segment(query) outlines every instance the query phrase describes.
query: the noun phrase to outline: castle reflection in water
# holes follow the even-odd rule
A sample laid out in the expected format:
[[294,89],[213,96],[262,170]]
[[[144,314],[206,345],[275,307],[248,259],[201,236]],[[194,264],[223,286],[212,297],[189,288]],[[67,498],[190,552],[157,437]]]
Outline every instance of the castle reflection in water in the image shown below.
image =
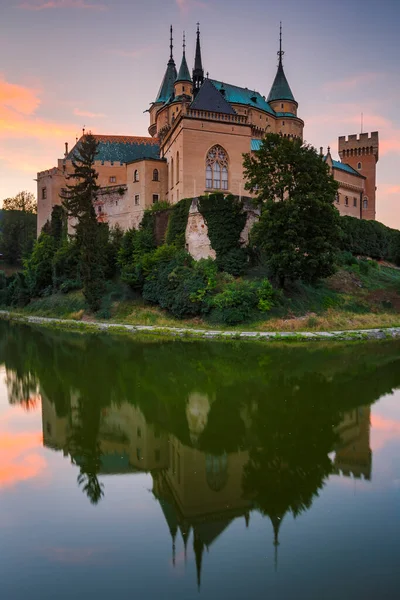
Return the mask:
[[[188,427],[188,438],[183,441],[175,435],[147,422],[141,409],[127,402],[119,405],[111,405],[101,409],[98,427],[92,445],[95,449],[96,458],[88,460],[83,456],[85,450],[80,449],[72,433],[80,428],[82,416],[78,397],[71,396],[70,405],[64,416],[58,416],[55,405],[42,394],[43,441],[46,447],[56,451],[60,451],[82,470],[91,471],[92,477],[112,475],[134,476],[138,473],[150,473],[153,480],[152,490],[161,507],[172,538],[173,561],[175,562],[175,542],[178,535],[182,537],[186,554],[187,544],[192,543],[196,559],[198,582],[200,586],[202,555],[235,519],[243,518],[248,526],[251,511],[258,508],[253,496],[246,491],[243,486],[244,472],[251,458],[249,448],[215,454],[200,449],[199,439],[206,428],[211,402],[205,394],[194,392],[189,394],[184,417]],[[335,425],[336,442],[333,448],[331,474],[371,480],[372,456],[370,445],[370,406],[359,406],[349,412],[343,413],[339,425]],[[278,545],[279,528],[284,515],[284,510],[269,514],[273,527],[276,549]],[[251,415],[244,410],[240,416],[246,429],[251,429]],[[284,461],[273,468],[285,470]],[[100,477],[106,484],[107,478]]]

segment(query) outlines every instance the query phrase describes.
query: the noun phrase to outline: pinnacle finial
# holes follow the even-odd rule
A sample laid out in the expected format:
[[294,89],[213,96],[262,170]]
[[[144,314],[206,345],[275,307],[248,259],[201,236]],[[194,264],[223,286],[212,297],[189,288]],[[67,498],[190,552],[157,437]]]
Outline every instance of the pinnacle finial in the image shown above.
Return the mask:
[[185,56],[186,49],[186,45],[185,30],[183,33],[183,55]]
[[197,22],[197,35],[200,35],[200,24],[201,23]]
[[171,24],[170,29],[170,59],[173,60],[173,27]]
[[280,22],[280,27],[279,50],[277,54],[278,54],[279,58],[279,64],[282,64],[282,58],[284,54],[284,52],[282,49],[282,22]]

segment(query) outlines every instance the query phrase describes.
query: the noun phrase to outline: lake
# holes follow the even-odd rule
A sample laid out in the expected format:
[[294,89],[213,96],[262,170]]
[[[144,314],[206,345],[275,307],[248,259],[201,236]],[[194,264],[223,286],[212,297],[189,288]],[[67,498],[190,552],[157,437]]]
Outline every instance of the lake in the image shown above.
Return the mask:
[[396,599],[400,597],[400,346],[396,341],[367,343],[293,344],[284,345],[235,341],[227,343],[138,339],[124,335],[76,334],[0,322],[0,595],[3,600],[152,599],[341,599]]

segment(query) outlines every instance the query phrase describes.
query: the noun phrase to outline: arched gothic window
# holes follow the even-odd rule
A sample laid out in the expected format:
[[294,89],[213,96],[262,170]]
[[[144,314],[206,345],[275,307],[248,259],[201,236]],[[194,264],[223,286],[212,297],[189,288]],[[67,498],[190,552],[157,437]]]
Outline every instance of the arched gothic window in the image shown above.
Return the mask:
[[363,202],[363,209],[368,209],[368,201],[367,197],[364,197]]
[[228,190],[228,158],[224,149],[221,146],[217,145],[211,148],[208,153],[206,159],[206,189],[217,189]]
[[159,173],[158,169],[154,169],[153,172],[153,181],[154,181],[158,182],[159,180]]
[[135,170],[134,173],[134,182],[138,182],[139,180],[139,174],[138,170]]

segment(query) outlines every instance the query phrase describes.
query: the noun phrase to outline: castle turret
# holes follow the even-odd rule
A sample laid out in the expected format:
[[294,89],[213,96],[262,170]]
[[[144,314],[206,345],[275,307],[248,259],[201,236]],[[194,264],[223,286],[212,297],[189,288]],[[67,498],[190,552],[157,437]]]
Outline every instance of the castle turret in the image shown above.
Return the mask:
[[163,105],[171,100],[174,96],[174,86],[177,75],[176,66],[173,57],[173,29],[171,24],[170,31],[170,56],[165,74],[155,101],[151,106],[150,111],[150,121],[149,134],[152,136],[156,135],[157,128],[156,121],[156,116],[158,111]]
[[186,59],[186,51],[185,32],[183,35],[183,53],[181,65],[177,77],[174,87],[175,91],[175,96],[183,96],[181,95],[191,96],[192,92],[192,78],[191,78]]
[[200,30],[199,28],[200,26],[198,22],[197,27],[197,38],[196,45],[195,62],[193,72],[193,93],[195,97],[204,81],[204,70],[202,64],[201,50],[200,37]]
[[379,159],[379,136],[378,132],[373,132],[369,135],[368,133],[361,133],[358,138],[357,134],[349,135],[347,139],[343,136],[339,137],[338,142],[339,155],[342,162],[348,164],[354,169],[366,178],[365,185],[360,214],[362,218],[372,220],[376,219],[376,164]]
[[297,117],[297,110],[298,104],[295,99],[292,92],[283,69],[283,58],[284,52],[282,49],[282,23],[280,26],[280,47],[278,53],[279,60],[277,73],[270,91],[267,101],[273,110],[274,110],[279,114],[289,114]]

